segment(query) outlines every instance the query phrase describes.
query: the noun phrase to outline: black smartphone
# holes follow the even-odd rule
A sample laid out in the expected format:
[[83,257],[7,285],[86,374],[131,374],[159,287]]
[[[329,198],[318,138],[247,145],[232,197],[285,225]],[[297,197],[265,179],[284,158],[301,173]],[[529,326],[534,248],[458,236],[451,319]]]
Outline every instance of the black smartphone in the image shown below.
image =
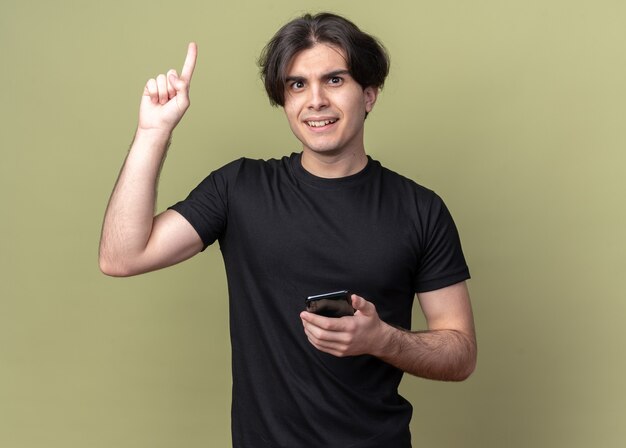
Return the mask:
[[306,311],[327,317],[335,317],[350,316],[354,314],[354,310],[352,306],[351,297],[351,293],[345,290],[310,296],[305,301],[306,307]]

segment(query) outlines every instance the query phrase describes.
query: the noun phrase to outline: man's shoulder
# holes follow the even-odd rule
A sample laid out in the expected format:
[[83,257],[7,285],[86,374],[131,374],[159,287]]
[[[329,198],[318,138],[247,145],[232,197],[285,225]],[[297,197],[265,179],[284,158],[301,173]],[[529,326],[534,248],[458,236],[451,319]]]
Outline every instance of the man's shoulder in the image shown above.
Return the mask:
[[406,194],[419,197],[425,200],[431,200],[438,195],[431,189],[419,183],[415,180],[403,174],[401,174],[385,166],[381,165],[381,175],[384,182],[391,187],[398,189]]
[[279,158],[258,159],[249,157],[241,157],[231,161],[213,171],[204,181],[212,180],[213,183],[220,185],[224,188],[232,189],[236,186],[247,186],[254,189],[263,184],[271,183],[271,179],[283,178],[289,178],[291,169],[291,156],[286,156]]
[[234,160],[223,166],[222,168],[242,170],[242,169],[251,170],[281,169],[287,167],[294,156],[294,154],[287,155],[277,158],[264,158],[264,159],[248,157],[244,156]]
[[286,167],[289,163],[291,156],[284,156],[280,158],[259,159],[244,156],[231,161],[214,170],[213,173],[218,174],[225,175],[229,177],[236,176],[242,172],[249,172],[281,169]]

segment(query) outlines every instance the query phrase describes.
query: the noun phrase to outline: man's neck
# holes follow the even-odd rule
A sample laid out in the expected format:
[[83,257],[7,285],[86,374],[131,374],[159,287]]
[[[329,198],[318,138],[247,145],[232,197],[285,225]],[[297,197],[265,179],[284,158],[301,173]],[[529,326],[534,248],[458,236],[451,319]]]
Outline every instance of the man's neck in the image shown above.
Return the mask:
[[368,160],[364,150],[338,154],[326,154],[314,152],[305,148],[302,153],[301,164],[306,171],[315,176],[325,178],[337,178],[346,177],[358,173],[366,167]]

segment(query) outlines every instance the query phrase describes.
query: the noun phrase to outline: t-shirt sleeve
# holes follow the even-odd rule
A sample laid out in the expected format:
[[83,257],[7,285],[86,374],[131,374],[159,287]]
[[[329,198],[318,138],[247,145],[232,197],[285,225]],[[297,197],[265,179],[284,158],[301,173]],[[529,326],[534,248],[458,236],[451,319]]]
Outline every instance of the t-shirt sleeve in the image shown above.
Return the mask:
[[211,173],[195,188],[191,191],[187,198],[169,207],[183,216],[192,226],[203,241],[203,251],[223,235],[226,229],[228,213],[229,194],[235,184],[238,171],[242,160],[237,160]]
[[470,278],[469,268],[466,263],[457,229],[450,213],[446,206],[439,196],[434,194],[429,206],[425,222],[422,254],[415,283],[417,292],[426,292],[446,287]]

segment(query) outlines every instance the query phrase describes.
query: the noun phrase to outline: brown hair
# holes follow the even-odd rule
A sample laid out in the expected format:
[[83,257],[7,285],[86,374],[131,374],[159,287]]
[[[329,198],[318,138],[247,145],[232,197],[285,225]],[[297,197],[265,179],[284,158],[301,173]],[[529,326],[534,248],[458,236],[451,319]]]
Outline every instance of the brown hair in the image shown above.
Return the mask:
[[374,37],[361,31],[354,23],[340,16],[330,13],[319,13],[315,15],[307,14],[291,21],[279,29],[263,50],[259,59],[259,65],[261,69],[261,76],[271,104],[284,106],[285,94],[286,70],[293,57],[300,51],[311,48],[318,43],[325,43],[334,45],[340,48],[345,52],[349,73],[362,88],[371,87],[382,88],[389,71],[389,57],[383,45]]

